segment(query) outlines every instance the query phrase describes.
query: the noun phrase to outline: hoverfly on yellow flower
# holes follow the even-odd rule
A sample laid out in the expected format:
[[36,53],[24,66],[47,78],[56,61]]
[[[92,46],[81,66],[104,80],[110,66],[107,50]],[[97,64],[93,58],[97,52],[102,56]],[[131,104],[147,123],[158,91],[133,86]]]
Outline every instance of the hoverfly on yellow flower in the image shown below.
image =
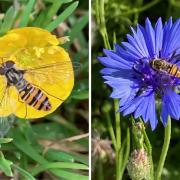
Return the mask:
[[75,69],[79,65],[72,64],[71,60],[67,52],[61,47],[57,45],[61,42],[56,37],[46,30],[34,27],[25,27],[23,28],[15,29],[8,32],[7,34],[0,38],[0,109],[0,117],[7,116],[13,113],[18,117],[30,119],[42,117],[56,110],[59,105],[70,95],[74,84],[74,74],[73,65]]

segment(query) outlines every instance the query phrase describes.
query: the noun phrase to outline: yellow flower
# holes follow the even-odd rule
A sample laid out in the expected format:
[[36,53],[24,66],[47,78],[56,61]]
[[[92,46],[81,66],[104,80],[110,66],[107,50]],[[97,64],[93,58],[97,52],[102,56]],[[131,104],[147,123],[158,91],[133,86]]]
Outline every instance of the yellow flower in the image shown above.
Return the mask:
[[33,107],[23,102],[19,95],[18,91],[15,86],[10,86],[4,94],[4,90],[7,83],[6,77],[4,75],[0,76],[0,116],[7,116],[13,113],[17,116],[21,118],[37,118],[42,117],[56,110],[59,105],[68,97],[73,87],[74,83],[74,77],[72,64],[70,58],[68,54],[63,48],[58,46],[59,42],[58,38],[47,31],[39,28],[31,27],[26,27],[9,31],[7,34],[0,38],[0,63],[6,62],[8,60],[14,61],[17,69],[26,70],[30,68],[36,68],[42,66],[53,64],[57,65],[50,68],[46,68],[35,71],[32,73],[25,72],[24,77],[28,82],[42,90],[48,97],[52,107],[50,111],[37,110]]

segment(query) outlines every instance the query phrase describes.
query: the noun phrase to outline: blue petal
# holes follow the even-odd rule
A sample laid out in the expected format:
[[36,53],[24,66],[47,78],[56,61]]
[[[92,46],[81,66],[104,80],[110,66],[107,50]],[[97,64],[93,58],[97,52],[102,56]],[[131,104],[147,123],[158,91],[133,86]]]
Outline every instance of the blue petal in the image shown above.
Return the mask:
[[127,61],[132,61],[133,62],[139,59],[139,56],[132,53],[122,48],[120,45],[116,44],[115,45],[115,49],[116,53],[124,59],[129,60]]
[[[135,46],[136,46],[138,51],[144,56],[142,57],[149,57],[148,49],[147,48],[143,34],[138,26],[137,27],[137,34],[133,28],[131,28],[131,29],[133,33],[134,38],[132,39],[130,35],[127,35],[129,42],[131,42],[131,44],[133,43],[134,45]],[[133,40],[134,42],[132,42]]]
[[128,51],[139,58],[139,59],[143,58],[143,55],[136,50],[130,43],[126,42],[122,42],[122,44],[127,51]]
[[141,53],[141,56],[146,57],[146,52],[144,52],[144,50],[142,46],[139,41],[132,37],[131,35],[127,34],[127,38],[129,42],[136,50],[140,55]]
[[148,48],[150,56],[153,57],[156,55],[155,52],[155,33],[150,21],[149,21],[148,17],[145,22],[145,29],[146,35],[143,36],[145,36],[146,44]]
[[120,107],[120,112],[123,112],[123,115],[131,114],[131,113],[135,112],[135,118],[136,118],[142,115],[144,122],[150,121],[150,124],[153,131],[156,127],[158,122],[157,119],[156,114],[155,101],[154,92],[153,94],[152,90],[147,90],[146,92],[135,98],[130,101],[129,101],[123,106]]
[[161,116],[162,120],[164,126],[166,126],[168,118],[168,110],[165,100],[165,98],[162,102]]
[[159,18],[155,26],[155,55],[156,53],[158,58],[159,56],[159,52],[161,51],[163,38],[163,31],[162,22],[161,18]]
[[163,41],[161,53],[161,57],[163,58],[167,58],[168,56],[166,49],[168,46],[168,45],[170,34],[171,33],[170,30],[172,26],[172,16],[167,23],[165,23],[163,31]]
[[131,66],[128,65],[123,63],[123,62],[118,61],[110,58],[108,57],[98,57],[98,58],[102,65],[103,65],[110,68],[115,69],[131,69]]
[[[171,89],[166,89],[166,91],[164,93],[163,100],[162,98],[163,104],[162,102],[163,108],[164,108],[162,113],[164,114],[164,111],[167,110],[169,115],[173,118],[177,120],[179,120],[180,116],[180,109],[178,108],[180,105],[180,96],[177,94]],[[167,107],[164,107],[165,106]]]

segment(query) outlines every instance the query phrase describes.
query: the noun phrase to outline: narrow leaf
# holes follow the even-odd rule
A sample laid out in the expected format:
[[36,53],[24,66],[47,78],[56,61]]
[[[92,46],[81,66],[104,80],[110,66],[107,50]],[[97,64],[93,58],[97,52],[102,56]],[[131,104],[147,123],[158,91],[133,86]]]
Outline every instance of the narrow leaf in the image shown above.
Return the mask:
[[0,35],[6,34],[5,33],[9,30],[10,30],[13,24],[16,13],[14,8],[12,7],[10,7],[7,11],[4,18],[2,25],[0,29]]
[[2,152],[0,152],[0,169],[4,172],[6,176],[12,177],[13,175],[11,168],[11,165],[14,164],[10,161],[4,158],[4,156]]
[[12,141],[14,139],[10,138],[0,138],[0,144],[8,143]]
[[58,173],[59,177],[65,178],[67,180],[88,180],[89,179],[88,176],[83,175],[76,173],[71,172],[63,170],[59,170],[59,169],[55,171],[55,169],[52,169],[51,172],[56,172],[56,176]]
[[79,20],[78,20],[74,26],[72,28],[69,34],[67,35],[69,35],[71,39],[71,44],[72,42],[79,34],[88,23],[89,19],[89,17],[90,16],[86,15],[84,16]]
[[70,16],[77,7],[78,6],[78,2],[75,2],[73,3],[66,8],[57,18],[45,27],[45,29],[46,29],[51,32],[52,31],[61,23],[69,16]]
[[88,167],[85,165],[77,163],[61,162],[56,162],[54,163],[48,163],[38,166],[40,167],[34,167],[36,168],[32,169],[31,174],[35,175],[34,176],[38,174],[43,171],[50,169],[75,169],[88,170]]
[[36,180],[30,173],[23,169],[18,166],[17,167],[14,163],[13,166],[22,176],[24,176],[26,179],[31,180]]
[[28,0],[30,1],[26,4],[28,5],[26,6],[22,15],[22,18],[20,22],[19,27],[22,27],[27,26],[29,20],[30,14],[33,8],[35,1],[36,0]]

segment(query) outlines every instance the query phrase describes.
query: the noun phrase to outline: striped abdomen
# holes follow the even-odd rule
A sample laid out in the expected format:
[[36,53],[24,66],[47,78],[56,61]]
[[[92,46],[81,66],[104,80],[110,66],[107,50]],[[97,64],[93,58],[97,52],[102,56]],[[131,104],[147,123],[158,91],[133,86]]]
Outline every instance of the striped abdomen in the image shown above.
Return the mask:
[[168,74],[169,74],[175,77],[180,78],[180,68],[175,64],[171,64],[169,69],[168,70]]
[[38,110],[48,111],[51,110],[51,105],[48,98],[43,92],[43,91],[36,87],[35,87],[29,83],[21,90],[19,90],[19,94],[22,100],[27,104],[33,107]]
[[166,61],[167,60],[159,59],[155,59],[151,61],[150,60],[150,64],[152,68],[158,72],[166,73],[170,75],[175,77],[180,78],[180,69],[176,64],[172,64]]

